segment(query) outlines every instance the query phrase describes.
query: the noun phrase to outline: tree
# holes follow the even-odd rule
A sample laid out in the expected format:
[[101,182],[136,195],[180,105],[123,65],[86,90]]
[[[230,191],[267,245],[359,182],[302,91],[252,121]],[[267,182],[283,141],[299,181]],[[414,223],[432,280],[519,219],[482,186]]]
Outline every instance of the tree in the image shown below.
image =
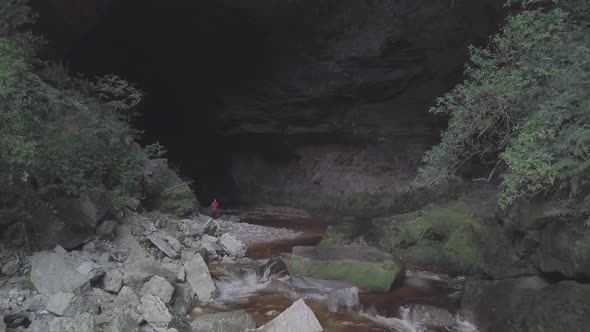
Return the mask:
[[432,187],[453,178],[461,177],[462,166],[470,160],[486,165],[494,165],[490,175],[501,174],[501,191],[498,203],[505,208],[518,199],[543,195],[549,200],[548,214],[590,214],[590,57],[590,4],[582,0],[557,2],[545,7],[539,5],[544,1],[520,1],[524,9],[510,16],[501,31],[492,38],[487,48],[470,47],[470,60],[465,71],[465,81],[439,99],[431,112],[450,116],[449,125],[442,135],[441,142],[424,155],[424,163],[415,182],[417,186]]

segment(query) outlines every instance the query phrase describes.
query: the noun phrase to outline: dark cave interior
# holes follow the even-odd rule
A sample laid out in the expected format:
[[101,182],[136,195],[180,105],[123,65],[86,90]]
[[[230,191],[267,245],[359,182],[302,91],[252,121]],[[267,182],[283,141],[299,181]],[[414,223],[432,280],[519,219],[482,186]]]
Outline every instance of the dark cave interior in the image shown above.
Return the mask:
[[[416,6],[388,0],[364,1],[254,1],[246,3],[232,1],[88,0],[75,2],[64,0],[37,0],[32,3],[41,16],[36,29],[48,39],[47,57],[68,65],[71,70],[90,77],[113,73],[134,83],[147,94],[134,125],[145,133],[140,142],[148,144],[157,141],[166,146],[171,163],[180,167],[183,175],[192,180],[198,197],[204,203],[215,197],[227,201],[233,199],[238,188],[232,168],[235,155],[257,156],[272,163],[296,162],[302,157],[297,146],[370,145],[379,146],[383,140],[406,148],[420,142],[419,153],[436,141],[445,121],[427,114],[428,108],[441,93],[448,90],[460,80],[468,44],[484,42],[496,28],[502,16],[501,1],[490,0],[475,4],[465,1],[456,1],[452,9],[448,3],[422,1]],[[389,18],[382,8],[401,13]],[[383,35],[378,41],[367,35]],[[352,130],[341,123],[352,123]],[[263,172],[274,172],[272,166]]]

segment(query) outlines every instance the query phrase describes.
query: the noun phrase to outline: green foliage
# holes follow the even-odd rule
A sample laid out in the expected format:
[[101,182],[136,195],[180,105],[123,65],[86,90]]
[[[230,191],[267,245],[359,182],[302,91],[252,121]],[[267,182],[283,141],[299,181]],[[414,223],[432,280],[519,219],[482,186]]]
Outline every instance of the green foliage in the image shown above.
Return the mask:
[[162,198],[161,211],[175,214],[178,216],[185,216],[191,213],[195,207],[194,197],[188,182],[180,182],[172,185],[165,189],[162,194]]
[[143,95],[128,83],[115,76],[110,75],[93,82],[84,79],[71,77],[65,68],[47,63],[39,70],[33,70],[31,64],[35,59],[35,51],[42,44],[26,30],[33,21],[30,10],[23,1],[1,1],[0,8],[0,206],[17,202],[25,202],[32,192],[37,197],[49,197],[66,194],[75,195],[82,191],[111,190],[120,199],[140,196],[142,171],[145,157],[140,153],[132,153],[133,136],[137,133],[128,126],[128,120]]
[[149,159],[159,159],[164,158],[167,153],[167,149],[162,145],[158,142],[151,144],[144,147],[144,150],[146,154]]
[[465,70],[466,80],[440,99],[432,109],[433,113],[450,115],[449,128],[443,133],[441,143],[425,154],[423,166],[416,181],[417,186],[432,187],[461,175],[462,168],[470,161],[493,165],[503,172],[499,202],[501,206],[509,205],[519,198],[527,198],[537,195],[547,195],[554,206],[555,214],[590,212],[588,189],[590,185],[590,18],[590,4],[585,1],[574,0],[557,3],[550,8],[539,8],[537,1],[520,1],[526,9],[509,17],[501,32],[492,38],[488,48],[470,47],[470,62]]

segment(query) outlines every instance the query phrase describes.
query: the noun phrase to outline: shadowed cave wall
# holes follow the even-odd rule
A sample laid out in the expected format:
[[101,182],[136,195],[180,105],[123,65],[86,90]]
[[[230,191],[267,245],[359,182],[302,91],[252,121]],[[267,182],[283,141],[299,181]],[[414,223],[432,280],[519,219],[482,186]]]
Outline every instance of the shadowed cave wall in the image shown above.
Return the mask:
[[424,151],[437,142],[446,121],[427,113],[436,98],[460,81],[468,44],[482,44],[497,28],[503,15],[502,1],[354,0],[220,0],[214,1],[162,0],[36,0],[32,2],[41,15],[38,28],[49,40],[47,56],[67,64],[73,70],[90,76],[115,73],[135,83],[148,93],[135,124],[144,131],[143,143],[159,141],[168,147],[170,160],[181,167],[183,174],[194,181],[198,197],[205,202],[215,196],[225,201],[245,196],[251,199],[261,195],[276,192],[312,195],[344,195],[355,192],[402,192],[414,175]]

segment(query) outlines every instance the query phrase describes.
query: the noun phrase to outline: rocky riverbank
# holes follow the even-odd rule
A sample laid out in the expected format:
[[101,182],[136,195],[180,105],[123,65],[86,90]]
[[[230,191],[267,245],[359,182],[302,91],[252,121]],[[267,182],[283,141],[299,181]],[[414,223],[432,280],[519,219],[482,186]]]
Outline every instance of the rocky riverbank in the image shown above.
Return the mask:
[[[292,239],[299,236],[300,232],[256,225],[242,224],[239,217],[228,216],[215,220],[203,215],[186,220],[160,213],[135,214],[119,223],[108,219],[98,227],[96,236],[74,250],[68,251],[59,245],[52,250],[37,252],[30,255],[19,249],[4,247],[0,256],[2,275],[0,279],[0,319],[6,326],[0,325],[0,331],[99,331],[120,332],[137,330],[148,331],[204,331],[201,318],[193,322],[186,316],[196,303],[205,304],[212,302],[219,293],[207,264],[242,258],[245,254],[247,245],[271,240]],[[269,327],[264,331],[276,331],[289,317],[306,308],[300,303],[291,312],[281,316],[275,328]],[[240,331],[256,326],[244,323],[240,325]]]
[[521,201],[506,212],[496,209],[494,194],[480,192],[474,193],[446,203],[431,204],[417,211],[384,218],[373,219],[370,225],[362,227],[353,223],[341,223],[330,227],[320,245],[349,244],[362,240],[403,258],[410,268],[423,269],[467,277],[459,312],[477,325],[481,332],[510,331],[584,331],[590,322],[590,308],[587,304],[590,270],[590,228],[584,225],[583,220],[564,220],[558,217],[550,218],[544,216],[543,210],[549,208],[541,202]]
[[[458,301],[455,294],[461,287],[460,281],[436,275],[425,275],[405,270],[403,263],[393,256],[357,241],[355,245],[323,247],[267,247],[265,253],[272,258],[256,259],[258,247],[283,241],[289,246],[306,244],[311,239],[319,242],[318,221],[296,210],[266,206],[243,211],[244,221],[238,215],[226,215],[217,220],[201,215],[186,219],[156,212],[133,215],[119,222],[107,220],[98,226],[96,236],[86,240],[84,244],[71,250],[58,246],[51,250],[29,253],[13,248],[4,247],[0,259],[2,274],[0,281],[0,316],[5,324],[0,331],[103,331],[107,332],[142,331],[283,331],[427,331],[429,326],[455,328],[461,322],[444,307]],[[437,303],[442,306],[419,305],[419,301]],[[378,283],[373,279],[378,274]]]

